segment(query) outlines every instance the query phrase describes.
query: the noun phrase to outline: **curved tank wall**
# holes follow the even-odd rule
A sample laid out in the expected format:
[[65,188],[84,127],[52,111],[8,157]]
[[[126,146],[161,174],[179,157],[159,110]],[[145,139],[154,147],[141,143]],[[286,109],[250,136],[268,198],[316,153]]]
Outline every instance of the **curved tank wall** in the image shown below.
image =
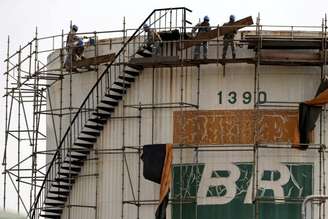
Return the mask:
[[[274,216],[268,218],[287,218],[288,213],[291,218],[300,216],[300,200],[307,195],[320,193],[322,188],[319,181],[324,177],[318,151],[310,149],[304,151],[290,148],[290,143],[283,136],[281,129],[289,121],[282,111],[295,116],[295,103],[313,98],[320,81],[321,68],[305,66],[260,66],[258,80],[260,100],[271,103],[257,109],[265,111],[263,118],[267,115],[265,110],[276,110],[265,124],[270,127],[260,126],[258,132],[266,136],[266,129],[274,130],[275,141],[280,144],[264,144],[255,153],[248,146],[248,140],[243,144],[233,144],[234,133],[244,137],[248,129],[242,126],[254,120],[245,118],[254,110],[254,88],[255,68],[253,64],[237,63],[225,65],[225,76],[221,64],[200,65],[199,72],[197,67],[146,68],[133,84],[112,115],[118,119],[112,119],[107,122],[72,189],[61,218],[122,218],[126,219],[141,218],[154,218],[160,186],[142,178],[142,162],[136,149],[140,144],[173,143],[177,146],[174,151],[173,179],[167,218],[216,218],[218,214],[226,218],[250,218],[257,214],[263,219],[265,214]],[[96,72],[72,74],[72,106],[77,109],[97,79]],[[69,108],[69,75],[65,75],[62,86],[59,82],[51,86],[50,93],[52,108],[60,108],[60,90],[63,85],[63,108]],[[168,106],[178,106],[182,102],[196,105],[198,100],[198,81],[199,83],[199,108],[192,107],[188,108],[145,108],[141,110],[129,106],[143,104],[164,104]],[[52,118],[49,116],[47,123],[48,133],[48,149],[55,148],[56,144],[53,132]],[[237,57],[245,57],[255,54],[245,47],[237,47]],[[314,143],[320,143],[320,125],[317,126],[314,132]],[[105,54],[119,49],[121,45],[115,45],[110,52],[106,46],[100,48],[100,53]],[[209,46],[209,57],[217,57],[217,48]],[[290,103],[294,107],[277,107],[276,101]],[[63,118],[62,133],[67,129],[69,116]],[[231,134],[223,135],[224,127],[231,127]],[[196,114],[197,122],[188,117],[187,112]],[[59,119],[54,122],[59,137]],[[259,205],[253,204],[256,192]],[[92,56],[93,52],[91,47],[86,54]],[[215,142],[223,142],[219,148]],[[195,145],[199,146],[196,150],[190,146]],[[120,151],[125,146],[124,156]],[[54,53],[50,60],[59,55]],[[222,109],[228,112],[222,116]],[[189,202],[180,200],[188,198]],[[217,131],[211,134],[212,129]],[[236,119],[236,115],[242,115]]]

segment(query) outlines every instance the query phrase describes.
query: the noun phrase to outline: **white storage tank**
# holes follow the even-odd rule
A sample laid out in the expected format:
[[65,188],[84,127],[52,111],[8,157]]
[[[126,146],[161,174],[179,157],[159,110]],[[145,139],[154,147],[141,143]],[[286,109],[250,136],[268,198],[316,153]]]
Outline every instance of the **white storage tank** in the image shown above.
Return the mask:
[[[237,62],[224,65],[217,63],[183,66],[146,68],[136,77],[111,116],[104,125],[69,193],[61,218],[79,219],[88,218],[104,219],[109,218],[133,219],[138,218],[154,218],[158,203],[160,186],[143,178],[143,163],[140,158],[143,144],[174,144],[171,191],[167,213],[167,218],[177,219],[216,218],[268,218],[272,219],[291,218],[300,218],[302,200],[307,196],[313,194],[324,194],[326,164],[320,151],[320,144],[325,144],[326,134],[326,116],[324,112],[313,133],[313,144],[306,150],[291,148],[295,128],[298,123],[298,103],[314,98],[321,79],[321,66],[304,66],[260,65],[256,67],[254,63]],[[52,108],[60,108],[60,94],[63,98],[62,108],[69,108],[71,99],[74,110],[78,108],[98,78],[96,72],[92,71],[65,76],[61,86],[60,81],[50,87],[50,97],[52,101]],[[255,52],[244,45],[237,47],[237,58],[254,57]],[[216,59],[218,50],[222,55],[222,44],[216,47],[216,42],[210,42],[208,59]],[[107,45],[99,46],[99,54],[106,54],[119,51],[121,44],[117,43],[110,50]],[[56,147],[54,136],[49,136],[53,133],[50,116],[48,122],[48,149]],[[62,127],[62,136],[66,130],[69,123],[69,116],[64,116]],[[320,207],[314,206],[311,211],[313,216],[318,216]],[[94,50],[86,47],[86,57],[92,57]],[[48,60],[54,59],[59,53],[54,53]],[[59,119],[55,123],[59,134]],[[260,105],[254,106],[254,100],[258,100]],[[177,53],[181,57],[188,58],[185,54]],[[113,39],[113,42],[119,42],[123,39]],[[105,67],[99,69],[100,75]],[[229,50],[228,59],[232,56]],[[187,51],[191,54],[192,48]]]

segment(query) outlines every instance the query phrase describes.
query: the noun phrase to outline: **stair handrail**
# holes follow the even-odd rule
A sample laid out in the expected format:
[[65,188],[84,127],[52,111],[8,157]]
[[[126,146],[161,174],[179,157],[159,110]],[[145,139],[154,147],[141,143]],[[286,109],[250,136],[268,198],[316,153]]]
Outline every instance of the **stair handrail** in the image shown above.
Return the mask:
[[[37,209],[38,202],[45,186],[48,177],[51,170],[51,168],[54,164],[61,148],[66,138],[74,124],[75,121],[83,108],[83,107],[93,92],[97,87],[99,83],[102,79],[108,72],[109,69],[116,60],[121,54],[129,43],[135,38],[137,34],[143,27],[152,15],[158,11],[169,10],[181,10],[179,9],[185,10],[189,12],[193,11],[185,7],[174,7],[172,8],[168,8],[154,9],[141,24],[124,44],[121,48],[116,54],[113,60],[108,64],[106,68],[95,83],[93,87],[92,87],[79,108],[75,114],[68,127],[60,142],[60,143],[53,157],[48,166],[48,168],[44,176],[44,179],[39,191],[33,203],[27,216],[27,217],[31,217],[34,218],[35,214],[35,212]],[[31,214],[33,210],[33,214],[31,215]]]

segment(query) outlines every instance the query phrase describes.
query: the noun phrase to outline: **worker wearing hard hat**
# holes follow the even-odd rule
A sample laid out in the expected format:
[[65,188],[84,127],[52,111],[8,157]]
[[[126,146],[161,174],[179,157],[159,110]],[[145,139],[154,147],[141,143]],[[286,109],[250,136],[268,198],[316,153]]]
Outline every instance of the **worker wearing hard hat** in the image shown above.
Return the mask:
[[[224,34],[223,41],[224,46],[223,48],[222,59],[225,59],[226,57],[227,49],[229,45],[230,45],[232,53],[232,58],[235,59],[236,57],[235,49],[234,44],[234,39],[236,32],[236,30],[232,30],[234,31]],[[235,17],[234,15],[230,15],[229,20],[229,22],[223,25],[230,26],[235,22]]]
[[[210,27],[209,20],[210,20],[208,16],[204,16],[203,22],[197,24],[192,30],[192,35],[196,37],[199,33],[206,32],[210,32],[211,28]],[[196,45],[194,49],[194,59],[198,59],[200,58],[201,48],[202,46],[203,54],[203,58],[206,59],[207,59],[208,46],[208,42],[206,41],[205,41],[201,43]]]
[[156,31],[152,29],[146,24],[144,24],[143,27],[144,32],[148,35],[145,36],[145,45],[148,50],[151,50],[153,56],[156,56],[160,54],[160,49],[162,40],[160,35]]
[[70,69],[73,63],[79,59],[84,59],[83,53],[84,51],[84,47],[83,40],[79,37],[77,36],[78,26],[74,25],[72,25],[70,31],[67,36],[66,44],[66,48],[67,54],[65,61],[65,65],[66,69]]

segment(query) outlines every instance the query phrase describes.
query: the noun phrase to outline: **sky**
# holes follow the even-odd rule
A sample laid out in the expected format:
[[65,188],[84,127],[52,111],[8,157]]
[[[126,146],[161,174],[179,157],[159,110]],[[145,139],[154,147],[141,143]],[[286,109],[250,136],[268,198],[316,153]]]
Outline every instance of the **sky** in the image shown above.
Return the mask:
[[[189,20],[195,24],[200,19],[207,15],[209,16],[211,25],[224,24],[228,19],[230,14],[234,14],[237,20],[247,16],[253,16],[254,21],[260,12],[261,24],[272,25],[320,26],[323,18],[328,11],[328,0],[314,0],[310,1],[306,0],[237,0],[231,1],[209,0],[205,1],[193,0],[125,0],[118,1],[108,0],[36,0],[0,0],[0,92],[2,97],[4,93],[5,78],[3,74],[5,71],[5,66],[3,62],[6,56],[8,34],[10,36],[11,46],[10,54],[18,49],[20,45],[24,45],[33,39],[36,27],[38,28],[39,36],[48,36],[57,34],[61,34],[62,29],[67,33],[71,20],[79,26],[79,31],[83,32],[113,30],[122,29],[123,17],[126,19],[126,24],[128,28],[136,28],[150,14],[153,9],[168,7],[187,7],[193,11],[189,16]],[[4,123],[0,123],[0,156],[1,162],[4,143]],[[0,97],[0,121],[4,121],[5,109],[5,99]],[[0,177],[0,209],[2,206],[2,180],[3,174]],[[7,207],[14,209],[15,205],[13,204]],[[15,196],[14,190],[9,196]]]

